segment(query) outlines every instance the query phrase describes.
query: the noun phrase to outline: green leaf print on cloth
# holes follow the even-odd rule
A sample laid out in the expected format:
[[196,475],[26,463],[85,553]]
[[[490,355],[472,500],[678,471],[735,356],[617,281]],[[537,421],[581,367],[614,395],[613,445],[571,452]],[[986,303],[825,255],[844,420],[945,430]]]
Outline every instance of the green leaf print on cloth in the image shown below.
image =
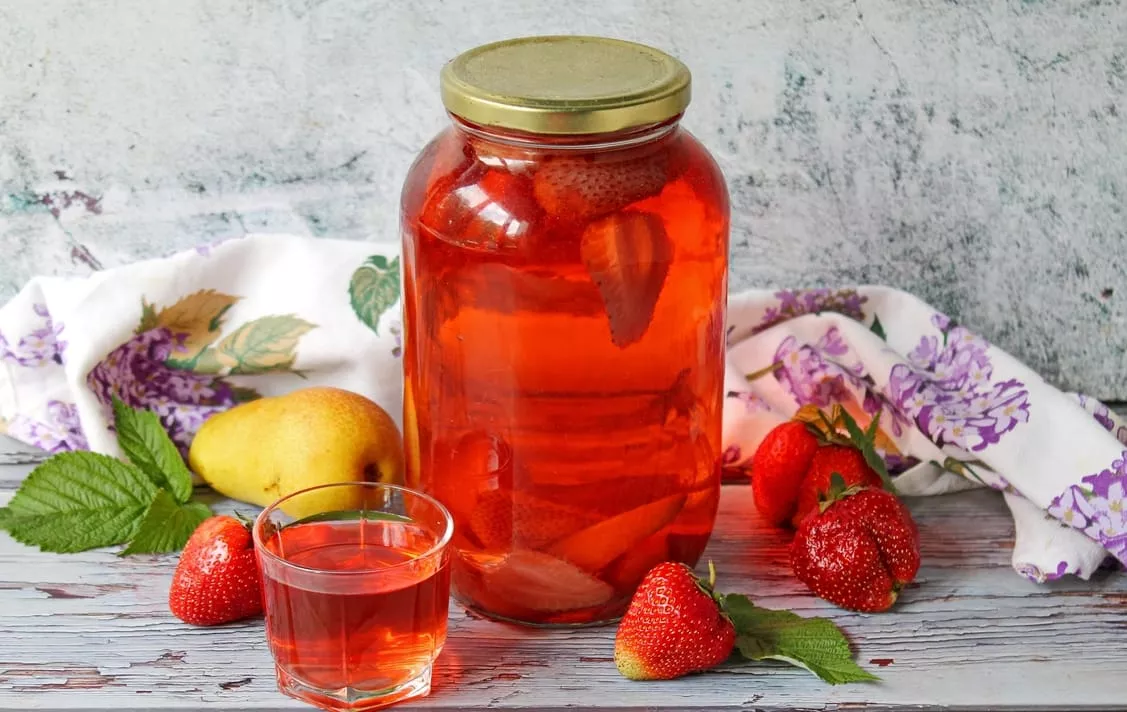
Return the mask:
[[224,335],[227,313],[241,298],[212,290],[202,290],[186,295],[168,307],[161,307],[142,298],[140,321],[133,337],[110,352],[87,376],[87,385],[108,409],[114,396],[130,407],[149,410],[156,414],[183,455],[194,434],[207,418],[238,403],[259,398],[256,389],[231,383],[227,376],[293,371],[300,339],[317,325],[293,315],[267,315],[245,322]]
[[291,371],[296,357],[295,351],[299,338],[316,326],[293,315],[264,317],[244,324],[221,341],[216,348],[216,359],[233,374],[250,374],[271,371]]
[[191,370],[202,353],[219,336],[223,323],[223,316],[238,298],[211,290],[200,290],[181,299],[171,306],[156,313],[155,307],[143,300],[142,319],[136,333],[159,327],[166,327],[174,334],[181,335],[173,349],[169,362],[173,367]]
[[390,261],[384,255],[372,255],[352,275],[349,286],[349,294],[352,307],[357,317],[378,336],[380,318],[399,299],[400,289],[400,265],[398,256]]

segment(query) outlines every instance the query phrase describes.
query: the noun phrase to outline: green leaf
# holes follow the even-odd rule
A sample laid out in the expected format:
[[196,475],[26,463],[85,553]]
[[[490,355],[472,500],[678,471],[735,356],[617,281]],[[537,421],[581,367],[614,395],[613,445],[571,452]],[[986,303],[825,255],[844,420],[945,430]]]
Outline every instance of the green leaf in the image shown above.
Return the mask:
[[399,257],[395,258],[389,263],[386,257],[377,254],[368,258],[352,275],[349,286],[350,302],[357,317],[375,333],[379,335],[378,324],[381,316],[400,298],[400,272]]
[[167,488],[178,503],[187,502],[191,496],[193,484],[190,473],[179,451],[167,434],[156,414],[146,410],[132,409],[114,396],[113,401],[114,422],[118,443],[131,462],[143,471],[157,487]]
[[253,388],[237,386],[232,386],[230,387],[232,398],[235,403],[242,403],[247,402],[261,398],[261,394]]
[[885,331],[879,319],[879,317],[874,314],[873,322],[870,327],[870,331],[875,334],[883,340],[887,340]]
[[743,656],[753,661],[768,659],[779,660],[808,670],[830,684],[835,684],[879,680],[876,676],[860,668],[855,662],[847,640],[839,628],[830,620],[823,618],[805,618],[789,611],[773,610],[756,607],[745,595],[729,594],[724,597],[724,606],[737,631],[737,648]]
[[13,518],[13,515],[8,507],[0,507],[0,531],[7,530],[9,524]]
[[746,374],[745,379],[748,382],[753,382],[764,376],[775,373],[781,369],[784,365],[782,361],[776,361],[765,367],[748,374]]
[[204,348],[210,346],[219,335],[225,314],[240,298],[209,289],[204,289],[182,297],[174,304],[161,310],[155,317],[157,325],[165,328],[178,337],[172,349],[171,358],[166,360],[167,364],[191,370],[191,365]]
[[148,509],[137,532],[121,555],[167,553],[181,550],[191,535],[202,522],[211,516],[212,512],[208,506],[200,502],[178,503],[166,490],[159,490]]
[[875,449],[872,438],[866,436],[858,424],[843,407],[840,414],[842,422],[847,430],[852,441],[860,450],[867,464],[879,475],[885,488],[890,492],[895,493],[896,491],[883,459]]
[[220,362],[215,349],[211,347],[207,347],[201,351],[192,363],[184,365],[169,363],[171,367],[186,370],[191,370],[197,373],[204,374],[218,374],[222,372],[224,368],[224,364]]
[[142,315],[138,326],[135,333],[139,334],[150,330],[158,326],[157,317],[154,305],[142,298]]
[[290,370],[296,358],[295,350],[300,337],[316,326],[294,315],[274,315],[260,318],[246,323],[220,341],[215,350],[215,359],[223,366],[229,368],[231,373],[248,374]]
[[133,537],[146,510],[157,493],[158,489],[140,468],[99,453],[78,451],[58,453],[34,469],[23,482],[8,506],[9,511],[8,532],[18,541],[50,552],[67,553],[124,543]]
[[340,510],[342,511],[323,512],[307,516],[284,525],[288,527],[303,524],[328,521],[354,521],[358,520],[408,522],[413,521],[409,516],[386,512],[359,510]]

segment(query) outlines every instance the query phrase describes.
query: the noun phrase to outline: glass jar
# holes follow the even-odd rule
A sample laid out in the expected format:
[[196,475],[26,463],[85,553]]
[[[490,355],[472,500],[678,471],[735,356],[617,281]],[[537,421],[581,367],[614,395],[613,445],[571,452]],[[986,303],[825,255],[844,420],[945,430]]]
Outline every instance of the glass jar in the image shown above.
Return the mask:
[[729,218],[728,194],[720,171],[708,152],[678,123],[689,102],[690,73],[678,60],[647,46],[603,38],[561,36],[524,38],[478,47],[454,59],[442,71],[442,96],[453,122],[417,156],[402,194],[405,414],[408,481],[439,498],[455,516],[453,589],[460,602],[495,618],[540,625],[576,625],[609,621],[621,616],[643,574],[663,560],[696,564],[711,534],[719,497]]

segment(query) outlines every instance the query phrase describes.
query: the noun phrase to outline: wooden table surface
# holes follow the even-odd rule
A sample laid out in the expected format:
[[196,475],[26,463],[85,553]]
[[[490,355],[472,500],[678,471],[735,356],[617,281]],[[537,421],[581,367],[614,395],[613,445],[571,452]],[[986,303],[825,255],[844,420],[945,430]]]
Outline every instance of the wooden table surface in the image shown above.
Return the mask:
[[[775,663],[726,668],[671,682],[637,684],[620,678],[612,662],[614,627],[553,631],[526,630],[472,617],[453,604],[449,640],[439,664],[432,696],[402,706],[408,709],[645,710],[832,709],[860,707],[886,709],[1124,709],[1127,703],[1127,573],[1104,573],[1089,583],[1073,579],[1040,586],[1022,579],[1010,568],[1013,528],[1001,496],[980,491],[909,501],[921,527],[923,564],[918,578],[891,614],[865,615],[844,612],[814,598],[788,573],[781,534],[762,528],[751,511],[750,487],[730,485],[724,487],[716,532],[706,556],[716,561],[722,589],[747,592],[761,605],[832,617],[854,641],[860,663],[883,677],[879,683],[829,687],[804,671]],[[108,550],[69,555],[41,554],[0,534],[0,709],[143,710],[155,709],[232,710],[310,709],[277,693],[261,619],[209,630],[183,625],[169,614],[165,600],[175,557],[118,557]],[[6,501],[40,456],[0,437],[0,504]]]

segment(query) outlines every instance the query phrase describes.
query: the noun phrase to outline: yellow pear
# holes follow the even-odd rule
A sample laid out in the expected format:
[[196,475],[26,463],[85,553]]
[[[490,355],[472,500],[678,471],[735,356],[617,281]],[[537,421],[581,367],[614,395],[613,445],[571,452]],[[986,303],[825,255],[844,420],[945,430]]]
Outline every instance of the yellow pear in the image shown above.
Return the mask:
[[[306,488],[330,483],[375,481],[398,484],[403,482],[404,456],[401,436],[391,416],[376,403],[356,393],[332,387],[308,387],[287,394],[246,402],[209,418],[198,431],[189,449],[189,467],[219,493],[234,499],[264,507],[289,494]],[[331,488],[325,491],[298,496],[280,508],[287,514],[298,518],[326,511],[349,510],[373,503],[361,501],[360,488]]]

